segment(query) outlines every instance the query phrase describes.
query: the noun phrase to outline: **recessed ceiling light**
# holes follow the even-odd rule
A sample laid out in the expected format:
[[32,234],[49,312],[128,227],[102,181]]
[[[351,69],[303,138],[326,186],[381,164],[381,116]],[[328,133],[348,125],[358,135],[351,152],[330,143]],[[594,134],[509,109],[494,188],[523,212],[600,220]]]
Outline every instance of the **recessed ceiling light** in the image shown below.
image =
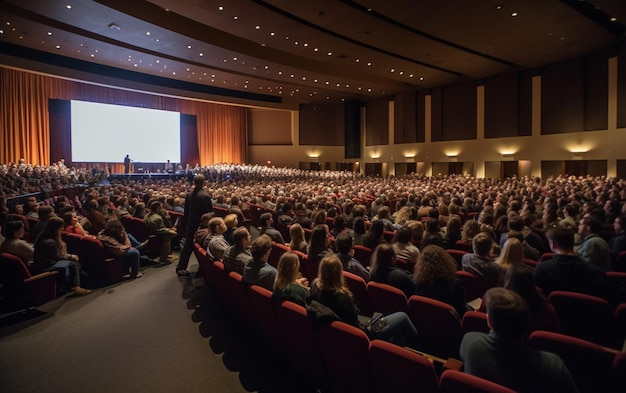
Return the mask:
[[499,10],[503,8],[503,6],[499,4],[500,5],[496,5],[496,9]]
[[303,45],[304,47],[308,47],[308,43],[304,43]]
[[67,5],[66,6],[67,9],[72,9],[72,5],[69,4]]
[[200,51],[199,56],[202,57],[203,55],[202,51],[201,53]]
[[327,54],[328,56],[332,56],[332,52],[328,52]]
[[370,66],[373,64],[370,62],[368,62],[367,65]]
[[318,50],[318,48],[314,48],[314,52],[317,52]]
[[192,49],[192,45],[188,45],[187,47],[188,49]]
[[391,70],[391,73],[394,73],[395,71],[395,70],[393,67]]
[[516,12],[514,12],[510,15],[513,17],[517,17],[518,15],[518,13]]
[[233,57],[233,61],[237,61],[239,59],[237,57]]
[[412,78],[415,76],[412,74],[410,74],[409,77]]
[[48,36],[52,36],[54,34],[52,32],[48,32],[47,34]]
[[617,18],[613,17],[612,18],[611,16],[610,21],[613,22],[617,21]]
[[258,25],[256,25],[255,28],[256,30],[260,30],[261,27]]
[[93,57],[91,58],[95,57],[95,54],[90,54],[90,57]]
[[60,45],[56,45],[56,49],[60,49],[62,47]]
[[218,9],[219,11],[223,11],[224,9],[224,7],[223,6],[219,6]]
[[289,36],[285,36],[285,39],[288,40],[291,38]]
[[159,38],[155,38],[155,42],[160,42],[160,39]]
[[147,36],[150,36],[151,34],[148,30],[146,33]]
[[270,34],[271,36],[275,36],[275,32],[271,32]]
[[299,43],[300,42],[296,41],[295,40],[294,45],[298,45]]
[[422,81],[424,80],[424,77],[420,77],[419,80]]
[[238,16],[233,16],[234,21],[235,20],[238,20]]

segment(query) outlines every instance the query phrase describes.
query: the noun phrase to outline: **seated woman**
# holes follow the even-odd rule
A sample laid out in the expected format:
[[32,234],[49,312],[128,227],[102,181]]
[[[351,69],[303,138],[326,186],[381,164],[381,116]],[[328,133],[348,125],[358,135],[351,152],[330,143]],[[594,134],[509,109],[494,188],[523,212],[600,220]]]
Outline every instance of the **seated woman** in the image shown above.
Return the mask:
[[19,257],[27,267],[33,262],[34,254],[34,250],[32,245],[21,238],[24,236],[25,231],[23,221],[8,221],[4,227],[4,235],[6,238],[0,245],[0,252],[4,252],[12,254]]
[[465,291],[461,283],[456,277],[457,265],[453,257],[446,252],[443,248],[433,245],[426,246],[421,254],[415,269],[416,294],[438,300],[448,304],[455,308],[461,319],[467,309]]
[[140,263],[140,251],[132,247],[130,239],[124,227],[118,219],[112,218],[107,221],[103,230],[98,233],[97,238],[103,245],[108,255],[112,257],[123,257],[125,269],[128,273],[130,278],[138,278],[143,275],[138,271]]
[[[337,255],[327,255],[321,260],[318,276],[314,281],[309,292],[308,301],[315,300],[333,310],[340,320],[353,326],[363,329],[358,318],[358,310],[355,306],[353,296],[345,283],[342,264]],[[365,330],[370,337],[390,341],[402,346],[407,346],[418,350],[422,348],[422,344],[419,334],[406,313],[402,312],[396,312],[384,317],[387,325],[377,332],[372,332]]]
[[354,220],[354,229],[353,227],[354,233],[353,235],[354,239],[354,245],[364,245],[364,239],[367,231],[365,222],[362,218],[358,218]]
[[373,250],[380,244],[387,242],[384,238],[384,223],[381,221],[374,221],[366,233],[363,239],[363,245]]
[[329,245],[328,233],[324,225],[316,225],[312,231],[310,240],[308,248],[308,252],[309,260],[315,264],[319,264],[322,258],[329,253],[333,254],[333,252]]
[[298,304],[304,307],[306,304],[306,298],[309,288],[308,280],[302,276],[299,270],[300,266],[299,258],[295,253],[287,252],[280,257],[277,267],[277,276],[273,288],[273,298],[279,300],[287,300]]
[[529,328],[529,332],[536,330],[544,330],[556,332],[560,332],[560,322],[555,309],[539,291],[535,285],[533,274],[533,269],[529,266],[522,264],[517,264],[509,266],[506,272],[504,280],[504,288],[514,291],[525,300],[531,313]]
[[58,278],[61,291],[69,287],[75,295],[86,295],[92,291],[80,287],[80,274],[77,255],[67,253],[67,247],[61,236],[64,225],[63,219],[56,217],[52,217],[46,224],[43,231],[36,239],[34,245],[34,253],[33,270],[35,274],[47,271],[59,271]]
[[62,219],[63,217],[65,228],[64,226],[64,231],[67,232],[84,236],[88,234],[87,232],[80,223],[78,219],[77,213],[74,211],[68,211],[63,214]]
[[408,298],[415,293],[415,284],[410,273],[396,266],[396,253],[392,245],[386,243],[378,246],[374,251],[372,257],[370,273],[370,280],[381,283],[393,286],[401,290],[405,295]]
[[289,232],[291,240],[289,244],[289,248],[294,251],[298,251],[302,252],[306,254],[308,251],[308,245],[305,239],[305,235],[304,230],[300,224],[297,223],[290,225]]

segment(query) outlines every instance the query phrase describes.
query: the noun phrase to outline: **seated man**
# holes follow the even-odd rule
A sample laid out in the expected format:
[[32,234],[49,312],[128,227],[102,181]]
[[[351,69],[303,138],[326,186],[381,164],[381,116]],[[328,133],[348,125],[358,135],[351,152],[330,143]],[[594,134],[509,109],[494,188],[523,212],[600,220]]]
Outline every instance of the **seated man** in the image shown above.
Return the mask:
[[487,291],[484,298],[487,312],[487,323],[491,330],[489,334],[477,332],[468,332],[461,341],[460,352],[465,372],[494,382],[519,392],[577,392],[578,390],[566,366],[557,355],[529,348],[524,342],[529,322],[530,314],[527,304],[519,295],[507,289],[496,287]]
[[254,285],[258,285],[272,291],[277,274],[277,270],[272,266],[267,263],[272,245],[270,237],[266,235],[261,235],[251,243],[251,250],[252,260],[244,266],[243,279],[247,282]]
[[164,210],[161,202],[155,201],[150,206],[150,212],[144,218],[148,227],[149,234],[159,236],[162,242],[159,260],[160,263],[171,263],[177,260],[175,257],[171,255],[171,245],[172,239],[177,233],[176,229],[172,228],[167,228],[164,223],[165,210]]
[[472,240],[473,253],[463,255],[462,260],[462,266],[463,270],[484,278],[490,281],[494,286],[498,285],[498,281],[500,276],[500,269],[499,265],[489,258],[489,254],[492,248],[493,241],[487,233],[481,232],[474,236]]
[[279,231],[272,227],[273,222],[273,218],[271,213],[268,212],[261,214],[259,220],[260,220],[261,228],[260,235],[267,234],[271,239],[273,241],[280,244],[286,244],[282,235]]
[[543,261],[534,269],[534,276],[536,285],[541,288],[547,297],[553,291],[566,291],[583,293],[604,298],[610,300],[610,291],[605,272],[598,266],[590,263],[574,252],[574,233],[571,229],[555,228],[546,233],[551,250],[557,255],[553,258]]
[[249,249],[251,244],[251,236],[246,227],[239,227],[234,231],[233,236],[235,244],[227,248],[223,256],[223,261],[225,269],[229,271],[235,271],[243,275],[244,267],[253,259]]
[[367,282],[370,280],[370,273],[358,260],[354,258],[354,241],[352,235],[347,232],[343,232],[336,237],[335,246],[337,250],[337,256],[342,263],[343,267],[343,270],[356,275],[362,278]]
[[587,214],[579,221],[578,232],[583,241],[576,253],[588,262],[600,267],[605,271],[611,270],[609,247],[607,243],[599,234],[602,227],[601,221],[593,215]]
[[223,235],[227,228],[223,218],[219,217],[212,217],[209,222],[209,230],[210,232],[205,241],[207,245],[207,253],[210,258],[214,260],[222,260],[225,250],[230,246]]

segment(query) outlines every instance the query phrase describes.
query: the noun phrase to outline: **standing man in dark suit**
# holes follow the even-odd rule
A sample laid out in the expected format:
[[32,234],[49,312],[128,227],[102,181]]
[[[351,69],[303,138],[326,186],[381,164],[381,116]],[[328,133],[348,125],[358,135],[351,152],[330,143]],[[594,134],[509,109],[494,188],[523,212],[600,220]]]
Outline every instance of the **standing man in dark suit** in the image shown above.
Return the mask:
[[212,200],[210,195],[203,189],[206,183],[205,177],[201,174],[194,176],[194,188],[192,192],[187,195],[185,202],[184,215],[183,219],[186,226],[185,243],[180,255],[180,257],[176,272],[178,276],[186,276],[190,274],[187,270],[190,257],[194,247],[194,234],[201,222],[201,217],[206,213],[213,212]]
[[125,174],[128,174],[130,170],[130,165],[132,162],[132,158],[131,160],[128,154],[127,154],[124,159],[124,168]]

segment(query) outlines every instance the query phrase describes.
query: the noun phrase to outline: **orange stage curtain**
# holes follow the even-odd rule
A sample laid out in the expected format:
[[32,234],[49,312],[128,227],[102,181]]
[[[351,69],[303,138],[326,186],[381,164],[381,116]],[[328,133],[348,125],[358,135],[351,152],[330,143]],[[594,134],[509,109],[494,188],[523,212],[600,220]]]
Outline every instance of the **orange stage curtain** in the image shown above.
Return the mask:
[[[196,116],[200,165],[207,165],[224,162],[241,164],[247,161],[247,133],[246,108],[233,106],[181,99],[106,87],[12,69],[0,67],[0,126],[2,130],[0,149],[0,163],[16,162],[21,158],[32,164],[50,165],[50,128],[48,110],[48,99],[80,100],[125,105],[140,106],[148,108],[177,111],[182,113]],[[120,163],[103,163],[102,167],[113,166],[115,173]],[[86,168],[94,164],[84,164]]]

